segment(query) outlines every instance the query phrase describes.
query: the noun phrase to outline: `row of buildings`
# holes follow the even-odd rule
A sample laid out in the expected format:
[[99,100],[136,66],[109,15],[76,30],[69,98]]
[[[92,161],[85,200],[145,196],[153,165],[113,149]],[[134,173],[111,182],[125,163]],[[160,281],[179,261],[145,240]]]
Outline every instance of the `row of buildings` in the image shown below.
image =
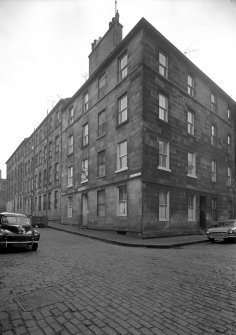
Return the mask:
[[65,224],[72,224],[91,229],[113,230],[118,232],[138,234],[143,237],[191,233],[206,229],[216,220],[234,217],[235,210],[235,102],[219,87],[152,26],[143,17],[135,26],[126,37],[122,38],[122,26],[117,12],[104,36],[92,43],[92,50],[89,56],[89,78],[71,98],[60,100],[32,134],[21,143],[7,161],[7,209],[33,215],[46,215],[51,220]]

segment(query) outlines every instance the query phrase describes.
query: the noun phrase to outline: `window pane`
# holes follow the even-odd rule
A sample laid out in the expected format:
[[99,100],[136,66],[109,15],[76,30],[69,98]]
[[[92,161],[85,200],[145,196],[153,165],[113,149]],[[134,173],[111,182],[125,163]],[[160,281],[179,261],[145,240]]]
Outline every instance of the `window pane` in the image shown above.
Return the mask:
[[82,130],[83,134],[83,138],[82,141],[83,139],[83,144],[84,146],[88,144],[88,124],[87,124],[85,125],[84,125],[82,129],[83,131]]
[[86,92],[83,96],[83,113],[85,113],[88,109],[88,92]]
[[159,75],[160,73],[163,77],[167,77],[167,58],[163,53],[159,52]]
[[162,108],[166,109],[167,105],[166,107],[166,97],[161,94],[159,94],[159,104]]
[[167,193],[161,192],[159,195],[159,199],[160,205],[166,205],[167,203]]
[[125,157],[121,157],[121,167],[127,167],[127,156],[123,156]]
[[159,141],[159,167],[167,168],[168,170],[169,166],[169,154],[168,143],[163,141]]
[[166,56],[160,52],[159,55],[159,62],[166,67]]
[[120,63],[121,65],[121,69],[123,69],[127,64],[127,55],[128,54],[124,55],[121,59]]
[[100,176],[104,176],[105,174],[105,151],[101,151],[103,152],[98,153],[98,175]]
[[167,155],[167,143],[163,141],[159,141],[159,150],[161,154],[163,154]]
[[120,107],[121,111],[126,108],[127,108],[127,95],[126,95],[120,99]]
[[119,202],[118,215],[125,216],[127,215],[127,187],[125,186],[121,186],[123,187],[119,187],[118,192],[119,190]]
[[127,76],[127,54],[125,55],[121,58],[119,63],[120,79],[121,80]]
[[104,135],[106,131],[105,116],[105,111],[104,111],[98,114],[98,136],[100,136]]
[[122,215],[126,215],[127,213],[127,203],[125,202],[120,202],[119,207],[120,205],[119,209],[120,207],[120,214]]
[[168,120],[168,101],[167,97],[162,94],[159,94],[159,118],[162,120],[167,122]]
[[127,120],[127,95],[123,96],[123,97],[119,99],[119,124],[120,124],[125,121]]
[[127,141],[125,141],[119,144],[118,145],[117,166],[118,170],[124,168],[128,167],[127,166]]
[[168,220],[169,218],[169,213],[168,196],[168,192],[160,192],[159,195],[159,219],[162,220]]
[[127,142],[126,141],[120,144],[120,156],[123,156],[127,154]]
[[188,85],[192,87],[193,85],[193,81],[192,77],[188,75]]
[[195,200],[195,196],[191,195],[189,195],[188,198],[188,220],[192,221],[195,220],[195,212],[196,208],[194,207],[196,207]]
[[191,153],[188,153],[188,174],[192,176],[195,176],[196,171],[195,170],[195,154]]
[[193,124],[194,117],[193,113],[189,112],[188,113],[188,122],[192,124]]

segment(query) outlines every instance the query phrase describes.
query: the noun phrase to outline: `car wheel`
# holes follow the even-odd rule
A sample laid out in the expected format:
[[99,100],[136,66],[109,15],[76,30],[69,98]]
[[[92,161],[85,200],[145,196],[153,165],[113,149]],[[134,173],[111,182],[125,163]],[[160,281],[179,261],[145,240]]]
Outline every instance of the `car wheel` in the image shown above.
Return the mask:
[[211,243],[214,243],[215,241],[215,239],[213,238],[211,238],[209,239]]
[[38,248],[38,243],[33,243],[32,247],[32,251],[36,251]]

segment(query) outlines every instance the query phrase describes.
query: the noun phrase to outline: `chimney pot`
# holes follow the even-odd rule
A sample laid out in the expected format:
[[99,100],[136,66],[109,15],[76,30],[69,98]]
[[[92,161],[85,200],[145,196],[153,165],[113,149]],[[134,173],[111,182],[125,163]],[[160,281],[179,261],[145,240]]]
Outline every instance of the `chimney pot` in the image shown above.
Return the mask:
[[116,17],[117,22],[119,22],[119,14],[118,9],[115,15],[115,19]]

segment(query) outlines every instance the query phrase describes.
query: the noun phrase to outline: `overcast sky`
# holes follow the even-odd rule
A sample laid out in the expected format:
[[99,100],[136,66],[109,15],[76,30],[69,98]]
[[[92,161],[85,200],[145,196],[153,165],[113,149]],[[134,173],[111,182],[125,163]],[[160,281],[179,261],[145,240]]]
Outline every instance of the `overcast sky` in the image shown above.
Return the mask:
[[[0,167],[3,177],[6,178],[6,167],[5,163],[23,139],[31,135],[34,130],[52,108],[54,102],[58,101],[59,97],[64,98],[72,96],[84,82],[84,74],[88,73],[88,58],[93,40],[104,35],[108,29],[108,25],[115,12],[115,0],[0,0],[0,121],[1,125],[0,134]],[[142,17],[146,19],[182,52],[188,52],[187,56],[204,72],[236,101],[236,0],[117,0],[124,37]]]

